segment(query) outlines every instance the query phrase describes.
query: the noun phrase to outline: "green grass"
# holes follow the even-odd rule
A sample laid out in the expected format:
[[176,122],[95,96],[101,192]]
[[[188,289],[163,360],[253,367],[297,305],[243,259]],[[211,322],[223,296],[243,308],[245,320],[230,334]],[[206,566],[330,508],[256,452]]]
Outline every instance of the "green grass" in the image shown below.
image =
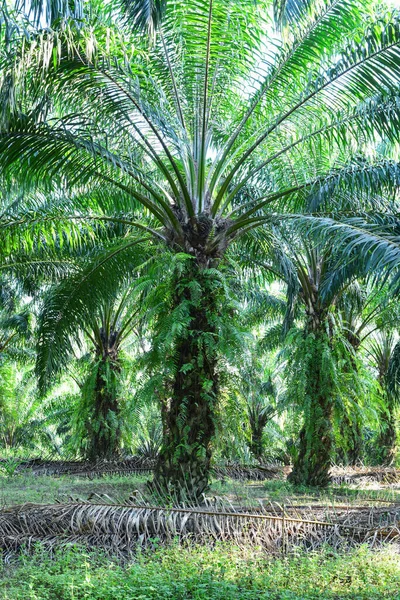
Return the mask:
[[352,485],[330,486],[324,490],[299,486],[293,486],[290,482],[283,480],[270,480],[259,482],[245,482],[228,479],[214,481],[211,489],[211,493],[229,498],[234,504],[249,505],[257,505],[259,500],[269,500],[273,502],[283,503],[289,499],[293,504],[310,503],[347,503],[354,504],[361,503],[366,500],[382,500],[394,502],[400,502],[400,484],[390,487],[382,487],[378,489],[359,488]]
[[[36,503],[51,503],[56,500],[65,499],[69,497],[86,499],[91,493],[106,494],[116,500],[124,501],[135,489],[144,490],[145,482],[149,479],[149,475],[107,475],[92,479],[71,475],[65,475],[58,477],[42,475],[38,476],[26,473],[9,476],[0,475],[0,507],[29,502]],[[296,492],[290,484],[284,481],[246,482],[236,480],[226,479],[222,481],[216,480],[212,484],[209,496],[221,496],[236,505],[257,506],[260,500],[268,500],[282,502],[288,497],[295,497]],[[301,495],[308,490],[300,490]],[[313,494],[316,498],[320,496]]]
[[[68,497],[85,499],[92,493],[106,494],[117,501],[128,497],[135,489],[144,490],[145,482],[151,477],[147,475],[106,475],[92,479],[71,475],[63,475],[59,477],[23,473],[10,476],[0,475],[0,507],[29,502],[36,503],[49,503]],[[289,495],[294,493],[291,485],[284,481],[246,482],[229,479],[217,480],[212,483],[210,495],[225,497],[234,504],[245,505],[258,505],[258,499],[270,499],[276,501],[282,501]]]
[[[70,497],[86,499],[91,493],[106,494],[115,500],[122,501],[126,498],[135,490],[144,490],[145,482],[149,479],[149,475],[108,475],[91,479],[70,475],[64,475],[60,477],[44,476],[37,476],[26,473],[10,476],[0,475],[0,507],[29,502],[38,503],[51,503],[56,500],[65,500]],[[259,501],[270,501],[283,503],[289,499],[292,503],[313,502],[324,502],[328,503],[339,502],[359,503],[366,499],[382,499],[400,502],[400,485],[390,488],[375,490],[356,488],[348,485],[336,486],[331,486],[324,491],[307,488],[294,488],[289,482],[281,480],[271,480],[263,482],[246,482],[229,479],[213,481],[209,495],[220,496],[237,505],[255,506],[259,505]]]
[[122,500],[130,495],[134,489],[143,489],[145,481],[150,477],[143,475],[117,476],[119,475],[100,477],[91,479],[70,475],[64,475],[60,477],[46,476],[38,476],[24,473],[10,477],[0,476],[0,507],[29,502],[36,503],[53,503],[56,499],[65,501],[68,497],[85,499],[92,493],[107,494],[115,500]]
[[101,554],[91,554],[79,549],[59,550],[53,560],[39,548],[33,556],[23,556],[17,565],[6,567],[0,575],[0,600],[7,600],[217,600],[367,600],[400,599],[400,558],[391,547],[373,552],[364,546],[346,554],[335,553],[328,548],[317,553],[303,554],[272,559],[259,550],[244,550],[234,546],[219,544],[212,549],[200,546],[183,548],[177,545],[140,554],[135,561],[124,565]]

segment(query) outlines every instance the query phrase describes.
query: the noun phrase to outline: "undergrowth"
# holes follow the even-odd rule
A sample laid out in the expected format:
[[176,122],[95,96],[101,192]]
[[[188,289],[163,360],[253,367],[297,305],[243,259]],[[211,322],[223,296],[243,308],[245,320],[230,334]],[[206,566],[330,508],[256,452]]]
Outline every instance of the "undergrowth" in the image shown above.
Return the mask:
[[[393,545],[373,552],[364,545],[349,552],[336,552],[327,547],[317,552],[304,553],[300,551],[274,559],[256,548],[243,549],[231,544],[218,543],[212,548],[200,545],[183,547],[177,544],[164,547],[154,539],[155,551],[140,552],[134,561],[124,564],[97,550],[93,553],[81,548],[56,549],[53,558],[39,545],[32,554],[22,553],[12,564],[3,566],[0,572],[0,600],[291,600],[400,600],[400,555]],[[0,506],[30,502],[50,503],[57,499],[86,497],[92,493],[107,494],[112,498],[126,499],[133,490],[142,488],[149,476],[105,476],[91,480],[69,475],[57,478],[14,473],[0,476]],[[251,505],[260,499],[281,502],[286,499],[294,503],[332,501],[345,497],[347,502],[356,503],[366,497],[398,499],[400,493],[397,489],[366,490],[345,486],[331,486],[321,494],[310,488],[294,488],[290,483],[280,480],[250,483],[226,479],[213,482],[211,494],[225,497],[236,504]]]
[[373,552],[364,545],[348,553],[336,553],[328,547],[317,553],[302,553],[273,559],[256,549],[244,550],[232,545],[218,544],[213,548],[197,546],[183,548],[177,545],[138,554],[135,561],[124,565],[100,553],[92,554],[79,548],[59,549],[53,559],[39,546],[32,555],[23,554],[16,564],[4,567],[0,579],[0,600],[158,600],[162,599],[187,600],[365,600],[400,600],[400,558],[392,546]]

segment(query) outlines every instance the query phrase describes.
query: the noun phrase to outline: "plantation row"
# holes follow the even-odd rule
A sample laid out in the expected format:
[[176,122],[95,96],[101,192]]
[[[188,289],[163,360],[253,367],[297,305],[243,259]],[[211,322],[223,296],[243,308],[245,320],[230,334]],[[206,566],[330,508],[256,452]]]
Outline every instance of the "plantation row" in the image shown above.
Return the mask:
[[247,465],[252,479],[261,479],[265,463],[271,463],[295,485],[327,486],[332,465],[396,465],[400,371],[399,306],[400,223],[399,219],[400,65],[400,14],[397,9],[359,0],[299,0],[288,2],[261,0],[130,1],[18,2],[2,6],[0,34],[0,267],[0,443],[4,471],[12,476],[27,457],[77,462],[75,473],[103,461],[103,473],[121,472],[113,463],[135,456],[149,462],[132,470],[149,474],[148,491],[181,502],[202,503],[212,473],[235,477],[235,464]]

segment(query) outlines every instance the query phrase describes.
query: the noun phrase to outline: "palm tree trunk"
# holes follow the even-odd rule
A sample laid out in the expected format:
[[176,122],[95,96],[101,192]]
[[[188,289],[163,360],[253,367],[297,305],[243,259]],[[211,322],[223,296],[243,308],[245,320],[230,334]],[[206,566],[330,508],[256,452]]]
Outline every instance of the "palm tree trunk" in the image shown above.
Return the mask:
[[[351,414],[344,413],[341,420],[340,433],[344,444],[343,448],[339,449],[338,454],[344,463],[351,465],[355,465],[362,460],[364,450],[363,431],[363,425],[360,413],[358,400],[356,394],[352,394],[352,405],[353,409]],[[361,342],[360,338],[351,331],[348,331],[346,335],[353,352],[349,360],[344,366],[344,373],[353,373],[358,377],[358,367],[356,359],[356,355],[359,350]]]
[[[342,413],[340,427],[340,434],[342,443],[336,448],[336,460],[343,464],[351,465],[355,465],[362,460],[364,449],[364,443],[362,431],[362,423],[358,414],[353,414],[353,419],[352,421],[347,412]],[[357,403],[356,399],[353,399],[353,403]]]
[[[189,500],[198,502],[208,487],[212,449],[211,445],[215,430],[214,417],[217,404],[219,389],[217,366],[217,360],[215,316],[217,312],[217,295],[198,262],[194,261],[189,275],[185,274],[185,282],[177,281],[175,287],[176,291],[173,303],[175,309],[180,306],[188,306],[190,323],[177,340],[174,347],[173,360],[176,366],[173,380],[168,383],[166,388],[171,394],[162,403],[162,414],[164,438],[160,455],[156,466],[152,488],[176,501]],[[193,298],[192,282],[202,290]]]
[[347,417],[348,432],[347,430],[348,443],[347,460],[350,465],[356,465],[362,458],[363,454],[364,442],[363,444],[362,425],[359,416],[355,414],[355,419],[351,423]]
[[377,441],[377,445],[380,451],[382,465],[392,465],[396,457],[396,442],[397,436],[395,418],[392,403],[388,407],[388,412],[381,416],[381,431]]
[[263,441],[263,430],[264,428],[262,424],[258,423],[257,424],[253,423],[255,424],[251,424],[251,441],[249,446],[251,452],[256,459],[256,460],[261,461],[264,452]]
[[330,350],[330,340],[325,329],[323,316],[313,312],[313,320],[309,319],[308,332],[310,342],[306,364],[306,384],[307,404],[304,419],[304,424],[300,433],[299,448],[297,458],[294,462],[293,469],[288,479],[296,485],[305,485],[319,487],[325,487],[329,482],[329,473],[333,448],[333,427],[332,423],[333,413],[333,382],[328,381],[323,358]]
[[300,433],[300,437],[299,452],[291,473],[287,479],[297,485],[305,485],[319,487],[325,487],[329,482],[329,471],[331,463],[331,457],[333,446],[332,421],[332,405],[329,398],[322,396],[315,396],[312,404],[310,413]]
[[114,459],[119,455],[121,446],[121,435],[120,408],[118,400],[118,375],[120,371],[120,366],[118,361],[112,360],[108,357],[103,357],[98,364],[97,371],[93,393],[91,417],[87,424],[88,436],[88,442],[86,456],[89,460],[109,459]]

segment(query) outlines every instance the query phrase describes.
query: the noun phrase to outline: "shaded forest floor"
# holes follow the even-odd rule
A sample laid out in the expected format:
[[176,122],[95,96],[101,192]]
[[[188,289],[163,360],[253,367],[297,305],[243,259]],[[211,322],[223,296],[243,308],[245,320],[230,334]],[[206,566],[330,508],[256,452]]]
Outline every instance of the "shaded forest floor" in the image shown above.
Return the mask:
[[[306,503],[311,505],[324,503],[328,505],[348,503],[352,504],[363,503],[381,505],[385,503],[400,503],[400,482],[384,483],[371,481],[366,483],[332,485],[323,491],[306,488],[295,488],[285,480],[279,479],[253,482],[226,478],[213,480],[209,495],[224,498],[238,506],[255,506],[270,501],[287,504],[297,504]],[[10,477],[0,477],[0,507],[26,503],[52,503],[56,501],[85,500],[92,498],[96,493],[100,496],[108,495],[114,501],[123,502],[129,498],[134,490],[144,491],[150,475],[105,475],[90,479],[75,475],[62,475],[58,477],[52,477],[45,475],[33,475],[27,471]]]

